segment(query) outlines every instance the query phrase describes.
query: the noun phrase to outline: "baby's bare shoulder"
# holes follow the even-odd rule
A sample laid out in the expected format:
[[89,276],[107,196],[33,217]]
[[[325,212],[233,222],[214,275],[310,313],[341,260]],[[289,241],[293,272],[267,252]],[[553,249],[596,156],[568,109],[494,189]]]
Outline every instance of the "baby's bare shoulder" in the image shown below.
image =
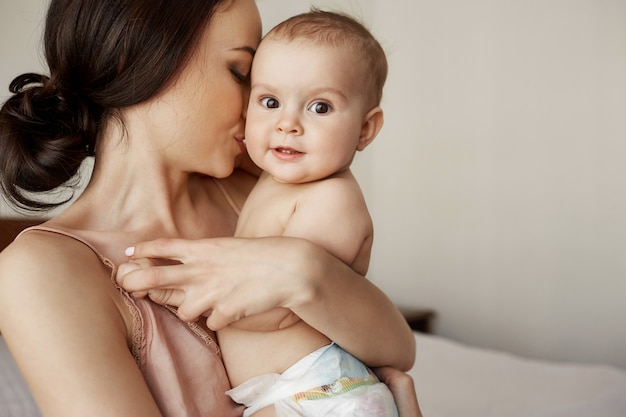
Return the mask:
[[306,192],[307,200],[313,202],[326,205],[334,206],[341,209],[348,209],[355,210],[359,208],[366,209],[366,204],[364,196],[358,182],[352,176],[331,177],[311,184],[310,188]]

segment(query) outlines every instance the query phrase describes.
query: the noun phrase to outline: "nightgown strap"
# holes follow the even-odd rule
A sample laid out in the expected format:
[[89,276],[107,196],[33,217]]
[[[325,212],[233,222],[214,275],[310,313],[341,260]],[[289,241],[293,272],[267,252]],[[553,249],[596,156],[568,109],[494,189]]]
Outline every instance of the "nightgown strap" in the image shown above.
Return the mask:
[[52,227],[40,225],[35,225],[37,226],[32,226],[25,229],[20,232],[15,239],[19,238],[20,236],[29,231],[38,230],[45,231],[58,234],[63,235],[78,241],[86,246],[96,254],[103,264],[113,269],[116,269],[116,265],[106,257],[100,253],[100,251],[92,244],[88,241],[81,237],[73,233],[60,229]]
[[216,179],[212,177],[211,178],[221,192],[224,197],[227,201],[230,206],[236,214],[238,216],[240,215],[241,209],[235,203],[233,199],[227,191],[221,182]]

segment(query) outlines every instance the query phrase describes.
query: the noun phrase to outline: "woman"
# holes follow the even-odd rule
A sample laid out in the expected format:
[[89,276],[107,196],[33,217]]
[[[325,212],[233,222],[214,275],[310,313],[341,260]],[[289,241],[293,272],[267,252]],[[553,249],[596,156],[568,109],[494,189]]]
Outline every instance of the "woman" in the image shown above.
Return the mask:
[[[14,94],[0,110],[0,155],[1,183],[6,196],[19,206],[35,210],[52,207],[35,193],[54,190],[70,181],[86,156],[95,155],[94,171],[87,188],[71,206],[40,228],[26,231],[0,255],[0,329],[45,416],[225,416],[241,414],[223,393],[229,386],[212,333],[198,322],[185,324],[171,311],[146,299],[133,299],[113,282],[118,265],[127,259],[123,250],[139,241],[162,237],[190,239],[232,236],[239,207],[257,178],[234,166],[243,153],[244,104],[247,100],[247,77],[262,28],[254,0],[189,0],[184,3],[148,0],[102,2],[98,0],[52,0],[46,19],[45,44],[50,77],[25,74],[15,79],[10,88]],[[413,340],[399,314],[379,291],[322,251],[305,241],[216,239],[191,242],[176,239],[165,247],[183,251],[185,264],[159,271],[154,281],[174,279],[175,297],[185,294],[181,315],[186,319],[212,308],[211,325],[275,307],[287,307],[370,365],[410,366]],[[214,254],[211,274],[198,274],[192,286],[188,274]],[[361,318],[353,298],[379,306],[373,316]],[[407,380],[387,368],[382,375],[392,386]],[[328,276],[322,287],[311,285],[313,273]],[[281,287],[280,297],[262,291],[268,284]],[[137,246],[137,256],[151,255],[151,244]],[[392,346],[409,346],[402,353]],[[210,244],[214,253],[204,252]]]

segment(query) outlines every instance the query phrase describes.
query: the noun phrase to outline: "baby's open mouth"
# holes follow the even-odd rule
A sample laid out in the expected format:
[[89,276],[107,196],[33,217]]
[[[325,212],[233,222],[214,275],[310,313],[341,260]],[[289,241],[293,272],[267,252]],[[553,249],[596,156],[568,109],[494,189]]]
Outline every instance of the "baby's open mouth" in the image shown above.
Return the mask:
[[288,155],[294,154],[298,154],[303,152],[301,152],[291,148],[286,148],[280,147],[278,148],[274,148],[274,151],[285,154],[290,154]]

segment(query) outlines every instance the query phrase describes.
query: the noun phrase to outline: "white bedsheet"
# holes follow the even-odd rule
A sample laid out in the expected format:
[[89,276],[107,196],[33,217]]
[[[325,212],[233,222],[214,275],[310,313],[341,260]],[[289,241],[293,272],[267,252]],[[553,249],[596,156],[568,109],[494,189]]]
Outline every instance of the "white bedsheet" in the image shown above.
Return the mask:
[[416,333],[417,353],[416,362],[410,373],[414,378],[420,406],[425,417],[626,417],[626,370],[607,366],[581,365],[559,363],[525,359],[496,351],[469,347],[440,337]]
[[[496,351],[469,347],[440,337],[416,333],[417,353],[416,364],[410,372],[414,379],[421,408],[425,417],[626,417],[626,370],[606,366],[575,365],[524,359]],[[0,337],[0,417],[41,417],[27,386],[16,367],[1,336]]]

